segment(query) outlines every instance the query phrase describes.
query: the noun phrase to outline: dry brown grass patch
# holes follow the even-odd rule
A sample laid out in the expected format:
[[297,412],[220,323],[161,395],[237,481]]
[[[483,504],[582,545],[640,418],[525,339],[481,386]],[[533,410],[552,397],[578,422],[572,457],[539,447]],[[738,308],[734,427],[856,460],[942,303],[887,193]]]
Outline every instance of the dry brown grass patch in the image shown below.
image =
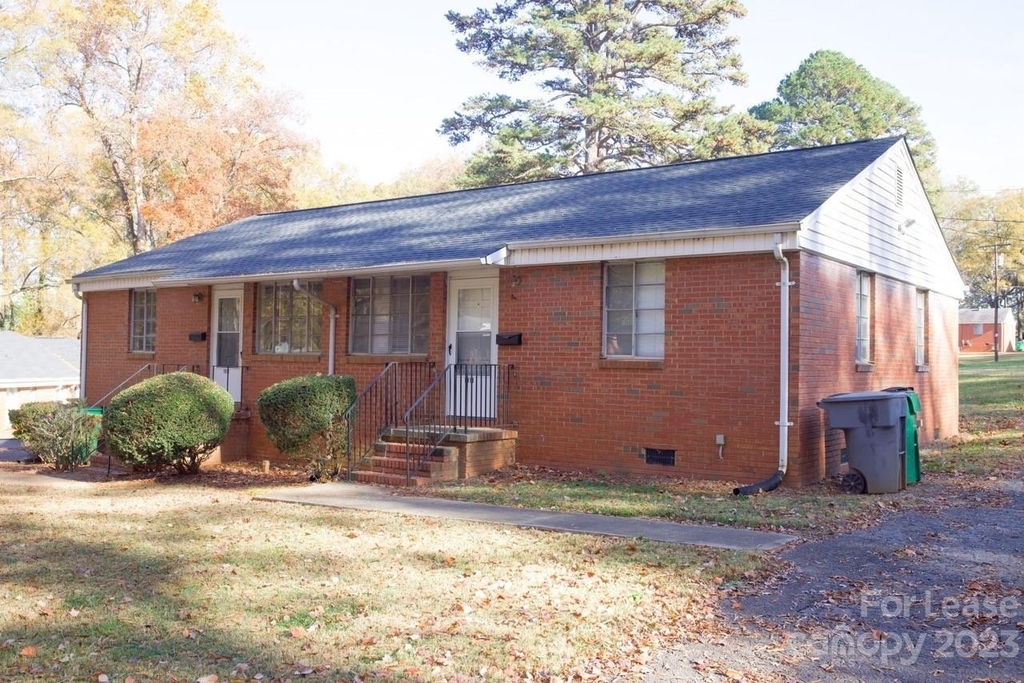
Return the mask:
[[192,680],[215,673],[223,680],[335,680],[355,677],[378,680],[548,680],[612,676],[641,677],[654,650],[715,627],[720,586],[762,570],[759,555],[682,547],[630,539],[612,539],[383,514],[252,501],[252,485],[279,485],[283,476],[264,480],[255,473],[212,470],[207,477],[174,479],[174,485],[148,477],[73,489],[1,487],[0,542],[6,553],[0,568],[0,679],[94,680],[99,672],[115,680]]

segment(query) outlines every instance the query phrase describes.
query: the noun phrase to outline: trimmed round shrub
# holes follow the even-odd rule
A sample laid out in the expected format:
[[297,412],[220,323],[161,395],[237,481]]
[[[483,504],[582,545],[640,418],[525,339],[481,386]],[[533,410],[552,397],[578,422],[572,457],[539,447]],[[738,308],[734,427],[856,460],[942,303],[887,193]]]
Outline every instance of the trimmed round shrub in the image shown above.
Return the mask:
[[343,471],[347,448],[347,427],[343,415],[357,397],[354,377],[347,376],[311,374],[286,379],[262,390],[258,398],[259,415],[271,442],[278,450],[308,464],[314,478],[335,478]]
[[221,444],[228,430],[235,406],[230,394],[210,379],[191,372],[176,372],[149,378],[118,393],[104,411],[103,432],[108,452],[126,464],[141,469],[158,469],[171,465],[180,473],[197,473],[202,462]]
[[45,463],[53,465],[56,470],[74,470],[77,465],[85,463],[95,449],[100,423],[100,416],[87,414],[84,405],[81,401],[63,402],[34,402],[23,404],[21,408],[8,411],[14,436],[22,441],[27,449]]

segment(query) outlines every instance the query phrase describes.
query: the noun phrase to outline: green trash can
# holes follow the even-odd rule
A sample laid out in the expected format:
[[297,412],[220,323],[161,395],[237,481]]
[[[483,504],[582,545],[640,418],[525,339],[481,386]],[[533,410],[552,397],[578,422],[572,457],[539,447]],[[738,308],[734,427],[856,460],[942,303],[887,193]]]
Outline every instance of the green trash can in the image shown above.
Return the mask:
[[1019,352],[1024,351],[1024,340],[1017,340],[1015,343],[1015,351]]
[[888,392],[903,393],[906,397],[907,403],[904,441],[905,475],[907,484],[919,483],[921,475],[920,445],[918,423],[921,407],[919,397],[912,387],[892,387],[882,390]]
[[[88,462],[92,454],[97,451],[99,439],[102,428],[102,424],[100,420],[91,431],[85,444],[74,447],[71,455],[75,465],[80,465]],[[102,417],[103,413],[103,407],[93,407],[82,409],[81,413],[85,415]]]

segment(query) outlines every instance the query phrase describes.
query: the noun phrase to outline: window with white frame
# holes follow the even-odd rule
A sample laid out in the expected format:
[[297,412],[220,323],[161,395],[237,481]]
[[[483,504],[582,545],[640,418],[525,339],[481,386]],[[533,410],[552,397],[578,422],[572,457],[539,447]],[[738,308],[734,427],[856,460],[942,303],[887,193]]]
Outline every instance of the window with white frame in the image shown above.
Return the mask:
[[915,328],[915,362],[917,366],[923,366],[927,364],[926,342],[927,340],[927,316],[928,292],[923,290],[917,290],[916,295],[915,318],[916,323]]
[[257,348],[259,353],[297,354],[302,353],[319,353],[321,348],[322,303],[308,295],[322,296],[322,282],[307,282],[302,285],[303,291],[296,291],[291,282],[271,282],[258,285]]
[[352,283],[350,349],[353,354],[423,354],[427,352],[429,328],[429,275],[416,276],[353,278]]
[[859,272],[857,276],[856,307],[856,363],[871,363],[872,296],[873,274],[865,272]]
[[137,289],[131,291],[130,348],[132,352],[154,352],[156,335],[156,291],[152,289]]
[[665,265],[663,261],[607,264],[605,268],[604,325],[604,356],[610,358],[663,358],[665,342]]

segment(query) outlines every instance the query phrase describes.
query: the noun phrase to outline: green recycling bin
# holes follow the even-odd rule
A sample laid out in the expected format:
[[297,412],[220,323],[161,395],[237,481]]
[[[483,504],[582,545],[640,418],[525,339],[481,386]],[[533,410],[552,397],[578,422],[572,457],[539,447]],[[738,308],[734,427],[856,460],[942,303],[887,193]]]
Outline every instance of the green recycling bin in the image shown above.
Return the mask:
[[904,394],[907,400],[904,445],[906,484],[918,483],[921,478],[919,427],[921,408],[920,399],[912,387],[890,387],[882,391]]
[[[97,451],[99,439],[101,432],[102,424],[99,420],[91,430],[85,443],[73,447],[71,455],[75,465],[79,465],[87,463],[93,453]],[[103,412],[103,408],[99,407],[83,408],[81,414],[89,416],[96,416],[102,418]]]
[[1020,351],[1024,351],[1024,340],[1017,340],[1015,343],[1015,351],[1020,352]]

